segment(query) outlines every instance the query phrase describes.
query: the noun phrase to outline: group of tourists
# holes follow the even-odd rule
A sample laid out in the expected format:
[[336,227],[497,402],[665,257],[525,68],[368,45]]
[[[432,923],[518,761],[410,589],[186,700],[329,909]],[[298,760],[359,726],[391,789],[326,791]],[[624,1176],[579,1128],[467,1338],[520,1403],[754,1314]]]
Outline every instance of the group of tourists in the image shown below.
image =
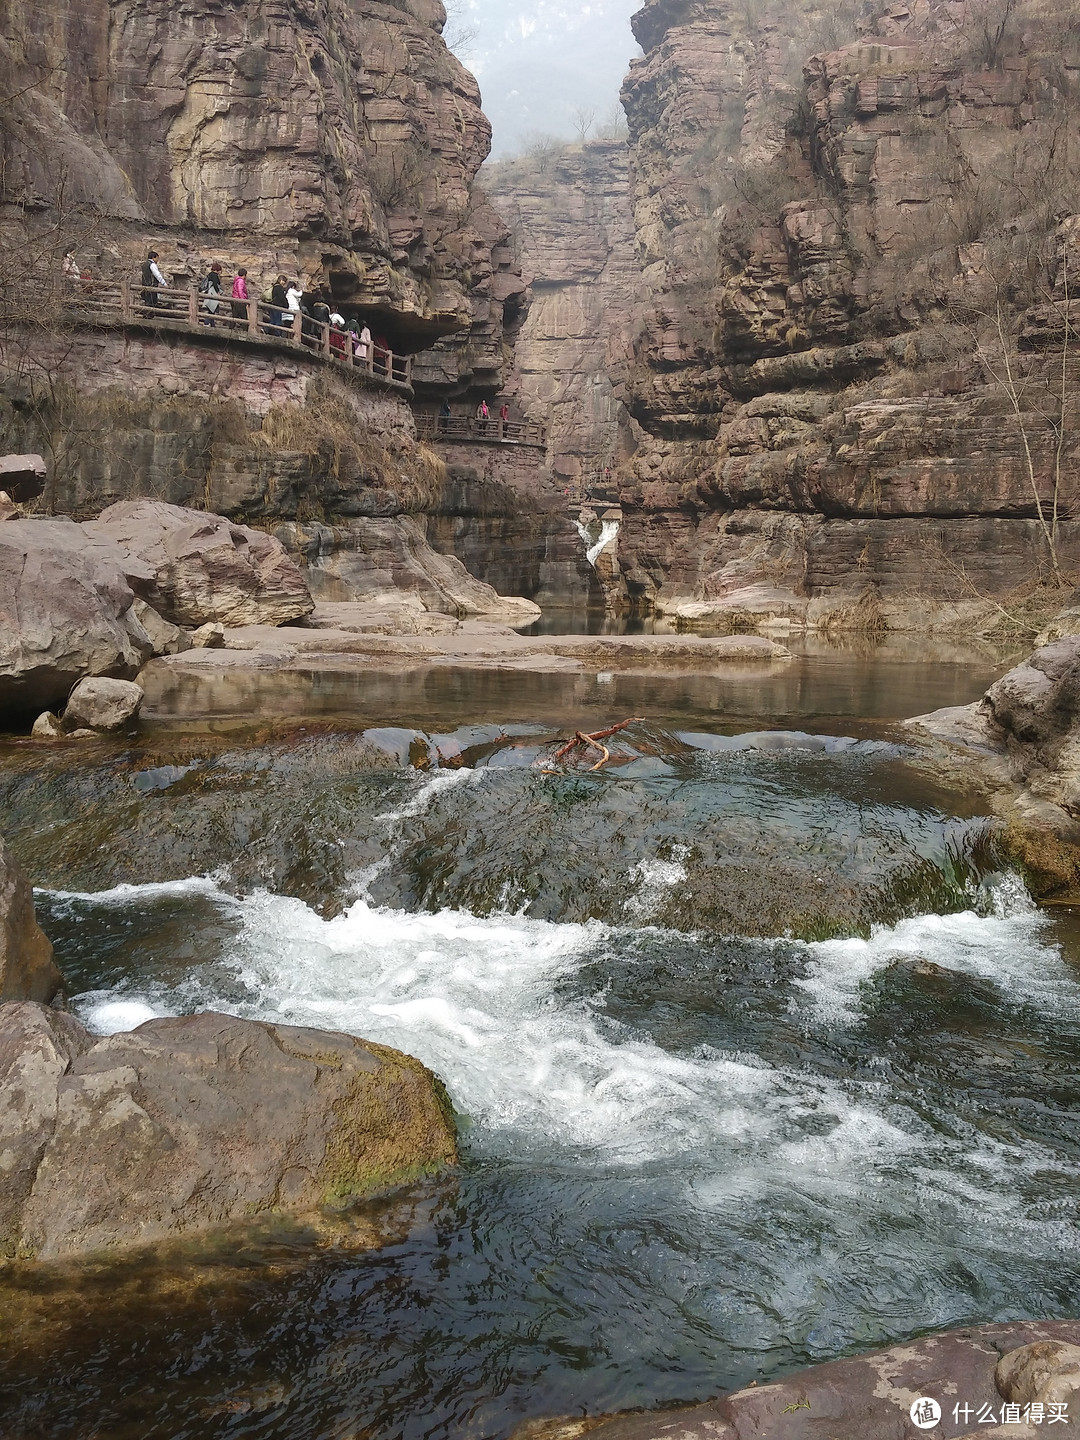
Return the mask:
[[[326,334],[331,354],[344,362],[387,371],[392,361],[389,343],[384,334],[373,335],[367,323],[355,316],[348,319],[331,307],[320,292],[305,292],[300,283],[280,273],[261,295],[262,316],[257,315],[258,328],[266,335],[298,337],[304,345],[319,349]],[[238,266],[226,296],[223,266],[213,261],[198,283],[200,324],[215,329],[220,320],[227,326],[250,323],[251,301],[247,268]],[[151,248],[141,268],[142,302],[146,308],[158,309],[162,298],[159,292],[168,288],[168,283],[158,264],[158,253]]]
[[[497,435],[501,438],[505,436],[510,419],[509,403],[504,400],[498,412],[497,421],[493,418],[486,399],[481,399],[476,408],[470,428],[480,435]],[[444,400],[438,414],[438,431],[443,434],[449,433],[451,422],[454,418],[449,401]]]

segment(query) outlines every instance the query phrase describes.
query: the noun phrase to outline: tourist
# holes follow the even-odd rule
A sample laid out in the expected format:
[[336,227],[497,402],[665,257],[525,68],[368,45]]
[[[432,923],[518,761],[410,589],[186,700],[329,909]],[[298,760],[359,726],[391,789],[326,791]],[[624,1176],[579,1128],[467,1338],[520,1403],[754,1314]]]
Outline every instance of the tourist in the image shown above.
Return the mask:
[[449,429],[449,424],[452,413],[448,400],[444,399],[440,408],[438,426],[440,433],[447,433]]
[[222,265],[215,261],[199,284],[199,292],[205,297],[200,306],[201,311],[206,312],[206,317],[200,323],[216,329],[216,322],[214,318],[220,307]]
[[246,268],[240,267],[236,272],[232,287],[232,312],[234,319],[244,321],[248,319],[249,308],[248,303],[247,272]]
[[285,328],[285,313],[292,309],[287,296],[288,280],[284,275],[279,275],[270,290],[270,302],[273,308],[271,315],[271,327],[272,333],[279,334]]
[[141,278],[143,287],[142,294],[142,301],[145,306],[153,308],[158,307],[158,288],[166,288],[166,279],[157,264],[158,254],[155,250],[150,250],[142,267]]
[[62,274],[73,286],[81,280],[81,272],[75,258],[75,252],[73,248],[67,250],[64,254],[62,262]]
[[336,311],[330,314],[329,320],[330,326],[329,345],[331,353],[336,357],[344,361],[348,358],[348,341],[344,317]]
[[490,414],[486,399],[481,399],[477,407],[475,416],[478,432],[486,435]]
[[288,282],[288,287],[286,291],[286,298],[289,314],[289,323],[292,338],[297,339],[301,338],[297,330],[297,318],[302,312],[303,292],[298,281]]
[[355,347],[355,354],[365,368],[370,369],[373,342],[371,332],[366,321],[360,330]]
[[389,375],[389,368],[390,350],[389,343],[384,334],[380,333],[373,338],[373,354],[374,368],[382,374]]
[[500,423],[499,430],[500,438],[505,438],[510,416],[508,403],[504,400],[499,413],[499,419]]

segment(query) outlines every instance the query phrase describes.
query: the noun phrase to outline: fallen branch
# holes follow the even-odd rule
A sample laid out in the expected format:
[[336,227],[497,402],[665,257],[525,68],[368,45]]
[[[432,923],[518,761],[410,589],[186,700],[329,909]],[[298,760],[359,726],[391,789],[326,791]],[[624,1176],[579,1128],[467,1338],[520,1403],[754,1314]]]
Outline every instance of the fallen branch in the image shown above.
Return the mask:
[[[586,732],[576,731],[573,738],[557,750],[551,758],[552,763],[560,761],[579,746],[599,750],[602,757],[596,764],[590,767],[590,772],[600,770],[610,759],[609,748],[598,742],[634,724],[643,722],[644,717],[632,717],[596,732]],[[544,773],[556,773],[551,770]]]

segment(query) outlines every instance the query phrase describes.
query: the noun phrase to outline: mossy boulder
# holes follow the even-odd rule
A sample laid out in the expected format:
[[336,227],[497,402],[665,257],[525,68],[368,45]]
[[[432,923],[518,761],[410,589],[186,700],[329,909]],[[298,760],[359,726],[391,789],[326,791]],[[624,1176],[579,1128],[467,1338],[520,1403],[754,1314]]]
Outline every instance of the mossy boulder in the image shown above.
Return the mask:
[[150,1021],[130,1032],[96,1039],[70,1017],[27,1002],[0,1007],[0,1170],[6,1165],[5,1136],[19,1136],[20,1185],[0,1191],[0,1253],[9,1257],[56,1257],[144,1243],[272,1213],[309,1214],[438,1174],[457,1161],[453,1114],[442,1085],[418,1060],[340,1033],[261,1023],[213,1013]]

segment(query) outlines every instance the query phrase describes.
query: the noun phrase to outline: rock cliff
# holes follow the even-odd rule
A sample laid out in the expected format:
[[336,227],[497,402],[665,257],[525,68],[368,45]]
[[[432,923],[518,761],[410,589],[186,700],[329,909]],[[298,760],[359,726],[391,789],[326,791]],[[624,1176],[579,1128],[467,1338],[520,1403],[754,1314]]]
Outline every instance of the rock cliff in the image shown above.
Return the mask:
[[557,484],[602,480],[632,453],[636,443],[624,396],[637,328],[641,278],[635,255],[633,217],[630,201],[627,148],[622,141],[598,141],[566,147],[550,155],[524,157],[485,168],[483,183],[512,230],[522,271],[530,283],[530,307],[516,337],[511,387],[526,413],[548,425],[548,462]]
[[[231,338],[219,325],[181,336],[161,325],[104,323],[81,302],[135,276],[151,245],[169,285],[188,287],[216,260],[230,273],[245,266],[252,297],[283,273],[382,334],[395,354],[411,354],[416,395],[494,394],[502,384],[527,296],[503,222],[474,182],[491,140],[475,81],[443,44],[440,0],[277,1],[269,6],[72,5],[65,0],[47,15],[0,4],[0,83],[13,98],[0,114],[0,236],[13,260],[0,278],[0,427],[12,448],[41,450],[50,468],[40,508],[87,519],[114,502],[148,497],[260,524],[313,521],[351,529],[346,548],[357,549],[372,518],[407,520],[450,505],[442,461],[417,439],[410,392],[335,374],[316,355],[269,344],[260,333]],[[534,550],[577,544],[566,517],[527,514],[521,501],[514,517]],[[446,543],[476,550],[465,513]],[[83,276],[75,287],[61,272],[61,257],[70,247]]]
[[826,10],[804,1],[782,16],[776,7],[650,0],[633,21],[645,53],[625,82],[637,246],[648,294],[628,392],[629,408],[647,437],[621,475],[623,572],[631,594],[644,605],[690,617],[905,626],[971,619],[1020,585],[1080,562],[1080,531],[1071,518],[1076,496],[1074,284],[1078,263],[1074,186],[1080,143],[1073,102],[1080,57],[1076,17],[1021,6],[922,3]]

